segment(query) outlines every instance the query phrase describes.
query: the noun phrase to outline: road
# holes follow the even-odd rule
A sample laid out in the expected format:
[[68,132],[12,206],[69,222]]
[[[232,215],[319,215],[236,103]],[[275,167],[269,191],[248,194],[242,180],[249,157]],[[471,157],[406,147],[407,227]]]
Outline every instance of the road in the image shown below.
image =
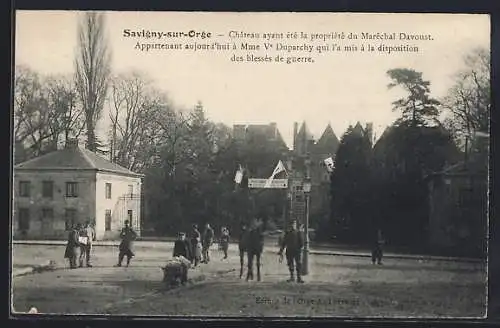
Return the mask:
[[171,255],[171,243],[159,243],[154,247],[136,247],[136,257],[129,268],[113,268],[118,254],[116,247],[94,247],[94,267],[68,270],[62,258],[65,247],[14,245],[13,250],[14,263],[21,264],[34,259],[55,259],[57,270],[13,278],[13,306],[16,311],[24,312],[33,307],[44,313],[90,314],[247,316],[332,316],[441,317],[480,317],[484,315],[486,292],[484,263],[457,263],[441,261],[422,261],[414,259],[386,259],[383,266],[373,266],[368,258],[343,256],[310,256],[310,272],[304,285],[284,282],[288,277],[288,270],[284,264],[279,264],[273,247],[264,253],[262,269],[263,282],[239,280],[239,261],[236,246],[232,244],[228,260],[221,260],[221,254],[215,250],[212,262],[190,272],[191,282],[185,287],[165,289],[161,282],[162,274],[161,267]]

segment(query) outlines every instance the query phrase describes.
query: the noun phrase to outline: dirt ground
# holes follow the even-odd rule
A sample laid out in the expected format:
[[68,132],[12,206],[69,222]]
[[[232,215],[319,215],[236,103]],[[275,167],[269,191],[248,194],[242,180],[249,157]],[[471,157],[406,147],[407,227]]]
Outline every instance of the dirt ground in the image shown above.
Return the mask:
[[170,256],[171,248],[162,244],[157,247],[137,248],[133,265],[128,268],[114,268],[118,250],[112,247],[95,247],[94,268],[70,270],[64,268],[65,264],[62,259],[63,247],[57,246],[38,247],[14,245],[14,263],[24,263],[31,258],[55,259],[59,268],[54,271],[13,278],[13,306],[16,311],[24,312],[34,305],[42,313],[137,315],[238,316],[315,316],[340,317],[344,316],[365,317],[482,317],[485,312],[486,294],[485,265],[477,263],[461,263],[407,259],[386,259],[383,266],[373,266],[368,258],[341,256],[310,255],[310,274],[304,277],[306,284],[287,283],[288,271],[284,263],[279,264],[274,250],[264,253],[262,267],[263,282],[239,280],[239,260],[236,249],[232,248],[228,260],[221,261],[221,254],[214,252],[210,263],[190,272],[191,281],[187,286],[166,290],[161,283],[162,273],[160,267]]

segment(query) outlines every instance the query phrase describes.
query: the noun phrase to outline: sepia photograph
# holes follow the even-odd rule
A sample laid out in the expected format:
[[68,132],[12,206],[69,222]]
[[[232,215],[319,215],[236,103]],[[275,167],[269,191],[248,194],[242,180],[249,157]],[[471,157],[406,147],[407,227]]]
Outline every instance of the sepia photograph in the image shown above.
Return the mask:
[[490,16],[485,14],[234,12],[15,11],[11,121],[13,173],[11,179],[11,316],[78,315],[202,318],[292,318],[483,319],[488,317],[488,213],[491,92],[490,87]]

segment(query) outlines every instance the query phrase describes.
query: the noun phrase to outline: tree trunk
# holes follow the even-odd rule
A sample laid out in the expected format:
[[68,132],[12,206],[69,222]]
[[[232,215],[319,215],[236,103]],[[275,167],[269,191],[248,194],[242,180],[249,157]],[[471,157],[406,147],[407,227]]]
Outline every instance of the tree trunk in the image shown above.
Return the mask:
[[87,149],[88,149],[93,152],[97,151],[96,150],[96,143],[95,130],[93,125],[91,121],[87,120]]

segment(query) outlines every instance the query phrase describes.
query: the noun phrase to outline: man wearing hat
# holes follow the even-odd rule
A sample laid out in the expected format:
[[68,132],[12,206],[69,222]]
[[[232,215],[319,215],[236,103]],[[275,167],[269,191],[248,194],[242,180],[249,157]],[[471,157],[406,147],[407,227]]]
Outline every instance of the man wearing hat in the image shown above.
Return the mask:
[[214,233],[214,232],[209,223],[207,222],[205,226],[205,229],[202,236],[202,263],[208,263],[210,260],[210,248],[213,243]]
[[175,241],[173,253],[173,257],[183,256],[184,258],[188,259],[188,260],[192,258],[191,251],[191,246],[189,240],[186,239],[186,234],[183,232],[179,232],[178,235],[178,239]]
[[118,264],[115,266],[121,267],[123,259],[126,255],[127,258],[127,262],[126,266],[128,267],[130,264],[131,258],[135,256],[134,252],[132,250],[133,241],[137,238],[137,233],[130,227],[128,219],[125,222],[125,226],[120,233],[120,237],[122,240],[119,246],[119,251]]
[[294,268],[297,275],[297,282],[301,283],[305,282],[301,279],[301,254],[303,246],[303,238],[301,232],[297,230],[297,223],[295,220],[291,222],[289,230],[285,232],[285,236],[282,240],[281,246],[278,254],[280,257],[280,263],[283,258],[283,251],[286,247],[286,254],[287,264],[289,268],[290,276],[289,282],[294,282]]
[[70,268],[73,269],[77,268],[77,262],[76,264],[78,254],[80,249],[79,236],[79,232],[81,229],[80,223],[76,224],[73,224],[71,229],[68,235],[67,243],[65,251],[64,258],[67,258],[69,260]]
[[190,259],[195,268],[201,260],[201,235],[196,224],[193,224],[192,227],[189,238],[190,239],[191,249],[192,258]]

